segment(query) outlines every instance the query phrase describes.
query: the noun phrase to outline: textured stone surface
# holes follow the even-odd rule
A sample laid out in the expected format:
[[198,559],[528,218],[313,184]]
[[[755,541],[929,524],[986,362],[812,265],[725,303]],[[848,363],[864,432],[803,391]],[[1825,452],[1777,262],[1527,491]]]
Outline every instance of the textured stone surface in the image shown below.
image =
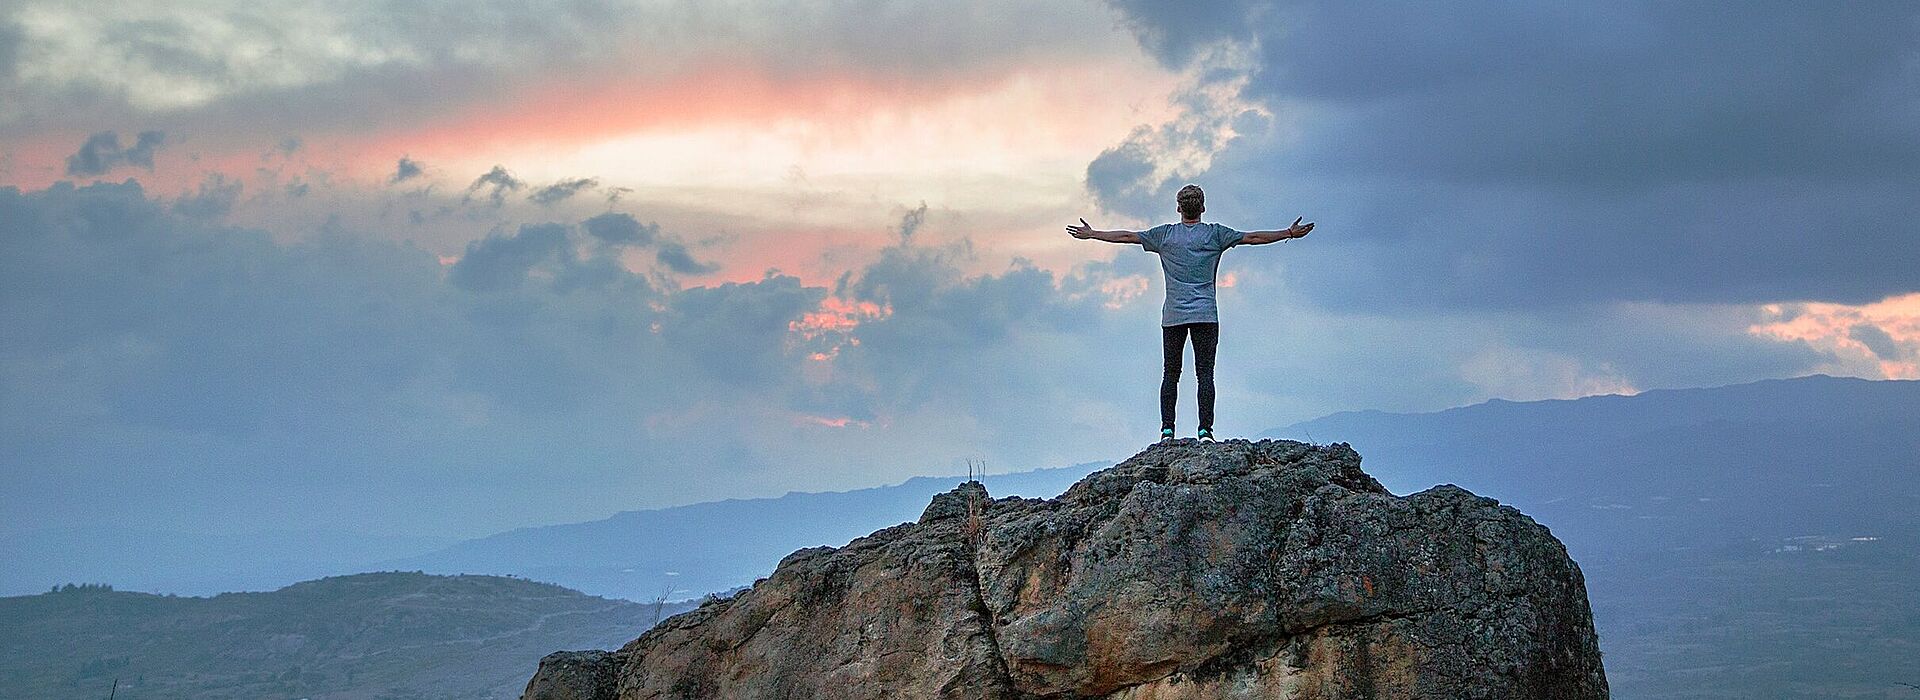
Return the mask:
[[525,697],[547,700],[592,700],[615,697],[619,670],[624,666],[625,655],[618,652],[594,651],[563,651],[550,654],[541,660],[538,670],[524,693]]
[[1203,698],[1606,698],[1607,691],[1580,570],[1547,530],[1516,510],[1448,485],[1397,498],[1359,469],[1360,457],[1344,444],[1317,447],[1289,441],[1160,444],[1081,481],[1057,499],[990,499],[972,482],[935,498],[918,522],[881,530],[842,547],[799,550],[748,591],[668,620],[595,664],[619,663],[612,685],[580,670],[580,657],[548,657],[527,692],[529,700],[572,698],[1106,698],[1140,700]]

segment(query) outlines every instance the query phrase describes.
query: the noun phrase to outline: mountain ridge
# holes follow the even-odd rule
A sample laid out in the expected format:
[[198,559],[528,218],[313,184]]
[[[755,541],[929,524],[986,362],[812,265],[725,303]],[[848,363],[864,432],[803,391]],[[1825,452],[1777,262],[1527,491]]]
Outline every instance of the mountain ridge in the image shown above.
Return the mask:
[[[426,554],[381,562],[382,567],[440,572],[512,573],[561,582],[586,592],[648,601],[671,589],[670,595],[687,598],[751,583],[788,552],[801,547],[842,544],[870,531],[874,525],[913,520],[928,499],[961,477],[914,477],[896,484],[843,491],[799,492],[777,497],[713,501],[668,508],[626,511],[598,520],[521,528],[458,543]],[[1101,464],[1091,463],[994,475],[985,479],[1006,494],[1054,495]]]

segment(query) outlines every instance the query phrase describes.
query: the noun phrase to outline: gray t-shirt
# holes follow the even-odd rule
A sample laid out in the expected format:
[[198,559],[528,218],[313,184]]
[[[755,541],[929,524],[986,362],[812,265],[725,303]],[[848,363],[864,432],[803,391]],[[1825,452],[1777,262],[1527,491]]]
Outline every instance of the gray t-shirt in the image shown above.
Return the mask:
[[1165,277],[1166,294],[1162,314],[1162,326],[1170,326],[1191,323],[1218,323],[1215,293],[1215,278],[1221,253],[1242,241],[1243,233],[1220,224],[1204,222],[1190,225],[1182,223],[1163,224],[1140,233],[1141,244],[1145,250],[1159,254]]

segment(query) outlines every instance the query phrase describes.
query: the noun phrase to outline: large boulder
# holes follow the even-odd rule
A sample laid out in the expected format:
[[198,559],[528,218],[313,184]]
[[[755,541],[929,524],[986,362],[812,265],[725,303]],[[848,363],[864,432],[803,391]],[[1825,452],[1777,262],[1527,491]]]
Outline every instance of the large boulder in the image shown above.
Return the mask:
[[698,698],[1093,698],[1170,700],[1192,698],[1606,698],[1607,690],[1580,570],[1548,530],[1516,510],[1450,485],[1396,497],[1360,469],[1360,457],[1345,444],[1315,446],[1289,441],[1158,444],[1114,467],[1092,474],[1055,499],[992,499],[973,481],[935,498],[918,522],[889,527],[840,547],[797,550],[751,589],[667,620],[618,651],[591,657],[551,655],[527,690],[526,700]]

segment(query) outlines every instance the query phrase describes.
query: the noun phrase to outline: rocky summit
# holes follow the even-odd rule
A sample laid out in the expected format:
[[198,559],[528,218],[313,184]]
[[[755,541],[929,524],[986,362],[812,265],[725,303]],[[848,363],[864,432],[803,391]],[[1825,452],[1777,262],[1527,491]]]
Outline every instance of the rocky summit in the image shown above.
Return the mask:
[[1608,696],[1582,574],[1548,529],[1514,509],[1450,485],[1396,497],[1360,469],[1360,456],[1345,444],[1318,446],[1289,441],[1194,443],[1159,444],[1113,467],[1094,473],[1054,499],[992,498],[973,481],[934,498],[918,521],[887,528],[838,548],[799,549],[750,589],[664,621],[618,651],[561,652],[546,657],[525,691],[526,700],[730,698],[883,698],[1168,700],[1210,698],[1509,698],[1581,700]]

